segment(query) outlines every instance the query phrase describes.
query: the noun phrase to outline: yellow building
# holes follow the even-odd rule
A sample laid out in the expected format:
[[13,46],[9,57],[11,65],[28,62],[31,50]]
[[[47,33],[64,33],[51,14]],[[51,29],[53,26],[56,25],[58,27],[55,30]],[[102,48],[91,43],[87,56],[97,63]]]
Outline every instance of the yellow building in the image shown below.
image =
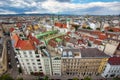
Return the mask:
[[62,74],[62,75],[77,76],[81,77],[88,76],[96,76],[100,74],[103,70],[105,66],[105,64],[106,64],[109,57],[109,56],[95,48],[88,48],[84,49],[80,49],[82,50],[78,49],[64,49],[62,55],[62,69],[61,67],[62,71],[61,70]]

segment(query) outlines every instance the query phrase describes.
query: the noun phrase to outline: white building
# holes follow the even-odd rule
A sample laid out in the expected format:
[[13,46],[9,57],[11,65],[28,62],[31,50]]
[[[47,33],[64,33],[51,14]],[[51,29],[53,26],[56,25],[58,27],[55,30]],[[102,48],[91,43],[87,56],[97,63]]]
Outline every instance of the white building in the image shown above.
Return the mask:
[[26,74],[29,74],[33,72],[33,73],[37,72],[35,73],[39,72],[42,72],[42,69],[41,60],[39,56],[41,56],[33,50],[17,50],[17,54],[16,55],[22,68]]
[[33,40],[29,39],[21,33],[22,34],[12,33],[11,32],[12,43],[15,53],[16,51],[16,56],[18,59],[20,65],[23,70],[23,71],[25,74],[29,74],[34,73],[32,74],[36,73],[39,74],[37,73],[42,74],[43,74],[43,72],[42,68],[40,55],[41,51],[37,48],[38,46],[38,44]]
[[43,68],[43,72],[45,75],[49,75],[52,76],[51,61],[51,59],[49,54],[46,49],[42,49],[42,51],[40,55],[41,59],[41,63],[43,67],[42,70]]
[[41,60],[42,58],[41,63],[43,67],[43,71],[45,75],[48,75],[53,76],[51,75],[56,76],[60,76],[61,74],[61,58],[57,56],[53,56],[53,54],[48,52],[46,49],[42,49],[41,58]]
[[52,68],[53,76],[60,76],[61,74],[61,57],[57,57],[56,55],[56,57],[52,57]]
[[102,74],[103,77],[107,78],[111,77],[115,77],[120,76],[120,57],[111,57],[110,59],[109,57],[108,64],[107,62],[106,67],[103,73]]
[[110,39],[106,45],[105,44],[105,48],[104,52],[109,55],[112,56],[113,56],[119,44],[119,42],[117,41],[111,40]]
[[96,30],[96,25],[93,23],[89,23],[91,29],[92,28],[94,30]]

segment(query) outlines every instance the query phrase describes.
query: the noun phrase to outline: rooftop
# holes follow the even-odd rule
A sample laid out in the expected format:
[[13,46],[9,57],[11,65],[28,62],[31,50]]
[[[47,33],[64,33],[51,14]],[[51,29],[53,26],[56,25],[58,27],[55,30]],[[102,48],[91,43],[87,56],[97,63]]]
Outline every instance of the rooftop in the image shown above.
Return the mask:
[[108,63],[111,65],[120,65],[120,57],[111,57],[110,59],[109,57]]
[[71,48],[65,48],[67,49],[63,49],[62,56],[63,57],[70,57],[81,58],[80,49],[77,49],[73,48],[75,49]]
[[96,48],[87,48],[85,49],[81,49],[81,57],[109,57],[109,56],[105,54],[105,53],[101,51]]
[[17,48],[23,50],[35,50],[35,46],[32,40],[18,40],[16,47]]

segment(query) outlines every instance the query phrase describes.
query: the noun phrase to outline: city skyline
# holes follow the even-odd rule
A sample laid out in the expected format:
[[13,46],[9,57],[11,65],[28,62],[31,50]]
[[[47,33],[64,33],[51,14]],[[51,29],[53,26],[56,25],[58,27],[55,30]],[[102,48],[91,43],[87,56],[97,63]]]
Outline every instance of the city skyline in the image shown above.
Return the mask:
[[0,1],[0,14],[41,14],[48,13],[52,14],[50,13],[59,14],[66,14],[83,15],[87,14],[92,15],[116,15],[120,14],[120,1],[118,0],[99,0],[93,1],[95,0],[14,0],[16,1],[12,0],[3,0],[5,1]]

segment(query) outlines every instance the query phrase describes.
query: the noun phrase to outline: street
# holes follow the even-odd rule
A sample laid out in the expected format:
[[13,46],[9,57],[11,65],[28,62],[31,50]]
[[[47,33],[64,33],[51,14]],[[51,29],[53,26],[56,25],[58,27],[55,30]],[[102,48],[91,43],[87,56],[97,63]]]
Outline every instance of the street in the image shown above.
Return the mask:
[[6,46],[7,46],[7,50],[8,60],[8,69],[7,73],[9,73],[15,80],[19,74],[17,66],[17,62],[15,58],[15,53],[12,46],[10,39],[10,37],[7,41]]

